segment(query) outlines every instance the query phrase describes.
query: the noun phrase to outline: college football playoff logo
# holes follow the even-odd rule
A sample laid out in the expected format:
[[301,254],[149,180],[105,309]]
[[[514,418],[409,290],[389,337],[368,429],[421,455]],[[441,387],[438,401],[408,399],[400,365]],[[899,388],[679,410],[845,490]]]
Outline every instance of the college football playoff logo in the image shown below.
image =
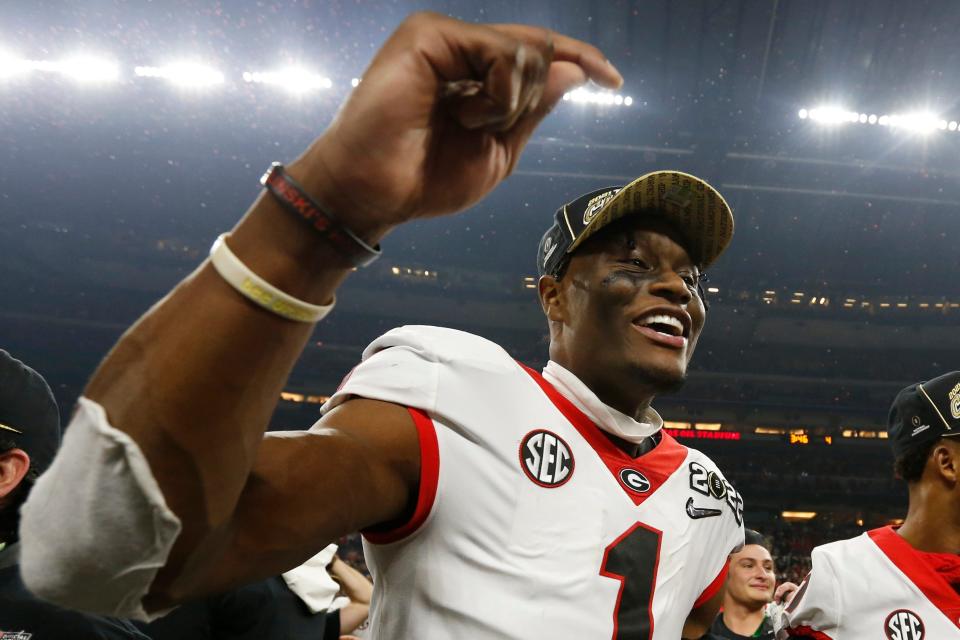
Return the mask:
[[547,236],[544,242],[543,251],[543,264],[545,268],[547,263],[557,246],[552,236]]
[[607,203],[612,197],[618,193],[620,189],[615,189],[603,193],[590,199],[588,202],[583,215],[583,223],[585,226],[589,224],[596,215]]
[[546,430],[538,429],[527,434],[522,440],[519,453],[521,467],[529,479],[540,486],[549,488],[558,487],[566,483],[572,475],[574,470],[574,459],[570,448],[566,442],[556,434]]
[[889,614],[884,623],[884,629],[886,640],[922,640],[926,637],[924,625],[918,615],[911,611],[906,609],[898,609]]
[[715,471],[710,471],[707,476],[707,482],[709,493],[716,499],[721,500],[725,498],[727,493],[726,485],[720,475]]
[[957,384],[948,394],[950,406],[951,414],[954,419],[960,419],[960,384]]

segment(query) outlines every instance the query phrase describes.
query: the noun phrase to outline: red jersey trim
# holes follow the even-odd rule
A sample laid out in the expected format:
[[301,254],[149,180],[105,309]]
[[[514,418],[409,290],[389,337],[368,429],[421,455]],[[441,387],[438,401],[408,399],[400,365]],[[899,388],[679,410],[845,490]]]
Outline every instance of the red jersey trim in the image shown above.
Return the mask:
[[786,629],[788,637],[812,638],[815,640],[833,640],[830,636],[820,631],[815,630],[808,626],[801,626]]
[[956,626],[960,627],[960,597],[948,582],[919,556],[914,548],[895,531],[891,525],[866,532],[871,539],[884,554],[926,597],[933,604]]
[[729,561],[724,563],[722,569],[714,579],[697,599],[692,608],[697,609],[715,596],[723,586],[727,577],[729,570]]
[[[594,423],[570,401],[556,390],[541,374],[521,363],[520,365],[540,387],[550,400],[575,428],[599,456],[624,492],[637,506],[652,495],[681,465],[687,457],[688,450],[668,434],[663,431],[661,442],[651,450],[637,458],[633,458],[610,441]],[[620,472],[627,467],[641,471],[651,484],[650,489],[640,494],[627,489],[620,479]]]
[[387,529],[370,529],[360,532],[369,542],[377,544],[387,544],[396,542],[411,535],[425,522],[433,507],[437,493],[439,470],[439,449],[434,423],[428,415],[421,410],[408,407],[408,411],[413,418],[417,430],[420,450],[420,476],[417,502],[414,512],[408,521],[391,526]]

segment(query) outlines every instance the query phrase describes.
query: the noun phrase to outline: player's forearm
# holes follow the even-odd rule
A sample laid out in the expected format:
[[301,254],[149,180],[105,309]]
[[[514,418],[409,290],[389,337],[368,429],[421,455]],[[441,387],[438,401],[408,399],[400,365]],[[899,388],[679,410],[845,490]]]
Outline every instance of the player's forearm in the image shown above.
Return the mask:
[[714,596],[700,606],[692,610],[683,626],[682,639],[698,639],[708,632],[720,610],[723,602],[724,590],[720,589]]
[[[210,264],[205,264],[180,284],[125,334],[92,378],[84,395],[104,406],[112,426],[130,435],[143,451],[168,505],[185,525],[171,555],[170,565],[187,564],[192,553],[229,520],[252,466],[256,450],[288,374],[313,330],[312,324],[286,320],[249,302],[219,276]],[[232,250],[253,272],[290,295],[315,304],[327,304],[350,269],[348,262],[300,220],[284,210],[266,194],[257,201],[226,241]],[[323,186],[304,170],[302,161],[289,169],[307,190],[324,191]],[[365,236],[373,242],[383,233],[367,228]]]

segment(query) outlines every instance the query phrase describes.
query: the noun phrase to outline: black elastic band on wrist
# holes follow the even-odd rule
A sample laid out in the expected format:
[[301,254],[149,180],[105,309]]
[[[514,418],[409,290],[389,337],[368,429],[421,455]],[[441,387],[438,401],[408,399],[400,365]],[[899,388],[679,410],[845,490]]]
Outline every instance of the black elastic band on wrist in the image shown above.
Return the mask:
[[306,192],[303,188],[286,173],[282,164],[275,162],[261,178],[260,182],[276,199],[283,207],[306,221],[341,253],[350,260],[355,267],[366,266],[381,256],[380,246],[372,247],[346,227],[332,214],[322,209]]

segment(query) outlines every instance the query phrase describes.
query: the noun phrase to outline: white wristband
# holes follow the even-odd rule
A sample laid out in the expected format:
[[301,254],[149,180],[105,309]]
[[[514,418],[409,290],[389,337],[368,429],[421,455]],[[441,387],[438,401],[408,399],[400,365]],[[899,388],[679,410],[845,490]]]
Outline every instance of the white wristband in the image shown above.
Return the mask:
[[300,300],[278,289],[257,275],[238,258],[229,248],[225,240],[227,234],[221,234],[211,247],[210,256],[212,265],[223,279],[245,297],[271,312],[290,320],[311,323],[319,321],[333,309],[336,299],[326,306],[314,305]]

